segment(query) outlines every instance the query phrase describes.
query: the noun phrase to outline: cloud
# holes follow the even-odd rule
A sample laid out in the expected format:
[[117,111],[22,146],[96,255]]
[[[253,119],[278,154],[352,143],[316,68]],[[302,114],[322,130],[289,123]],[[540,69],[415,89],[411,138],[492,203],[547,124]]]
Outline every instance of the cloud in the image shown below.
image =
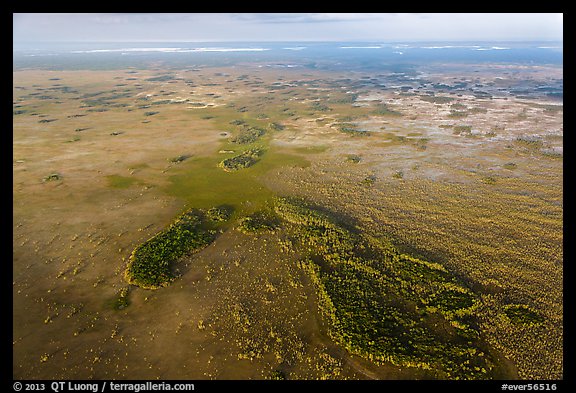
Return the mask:
[[239,14],[229,14],[232,18],[237,20],[255,23],[322,23],[349,22],[358,21],[377,18],[377,14],[363,13],[241,13]]
[[426,41],[443,40],[450,41],[493,40],[562,40],[563,30],[562,14],[482,14],[348,13],[205,13],[193,14],[171,13],[55,13],[31,14],[13,14],[13,41],[212,41]]
[[110,25],[119,24],[125,24],[129,22],[129,18],[127,18],[121,15],[117,14],[105,15],[107,14],[98,14],[100,15],[95,15],[90,18],[91,21],[98,24]]
[[210,15],[208,14],[192,14],[170,13],[112,13],[108,14],[78,14],[81,15],[85,15],[89,16],[89,20],[95,23],[102,24],[110,24],[149,23],[183,22],[196,20],[202,17],[202,15]]

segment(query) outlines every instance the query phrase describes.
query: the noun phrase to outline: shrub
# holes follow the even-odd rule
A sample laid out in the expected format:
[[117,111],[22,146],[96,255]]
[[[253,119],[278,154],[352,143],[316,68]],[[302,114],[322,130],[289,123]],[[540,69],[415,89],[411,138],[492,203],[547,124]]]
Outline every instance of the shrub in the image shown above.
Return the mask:
[[122,287],[118,293],[118,297],[114,300],[113,307],[116,310],[121,310],[127,307],[130,303],[128,297],[130,287]]
[[315,111],[326,112],[331,110],[329,107],[323,104],[318,101],[316,101],[311,104],[311,109]]
[[430,96],[420,96],[419,98],[424,101],[436,104],[445,104],[454,101],[454,98],[450,97],[438,96],[428,95]]
[[369,131],[361,130],[359,129],[355,126],[351,124],[347,123],[346,123],[339,126],[339,131],[345,133],[355,136],[367,136],[371,134]]
[[285,127],[285,126],[279,123],[273,122],[268,125],[268,126],[271,130],[276,131],[280,131],[286,128]]
[[351,155],[347,155],[346,160],[348,162],[355,163],[359,163],[361,161],[361,157],[357,155],[353,154],[349,154]]
[[179,163],[183,161],[184,161],[192,156],[188,154],[184,154],[186,155],[180,155],[169,159],[167,160],[173,163]]
[[255,142],[258,139],[265,134],[265,130],[259,128],[253,127],[248,128],[240,130],[239,132],[231,141],[238,144],[247,144]]
[[534,310],[527,305],[517,304],[507,305],[504,310],[505,314],[510,320],[513,324],[530,325],[535,325],[544,322],[544,318]]
[[496,183],[497,181],[495,177],[491,176],[485,176],[481,178],[481,182],[485,184],[491,185]]
[[262,149],[253,149],[245,151],[241,154],[224,160],[217,165],[228,172],[235,171],[240,169],[249,167],[255,164],[263,153]]
[[169,81],[174,79],[176,78],[172,75],[163,75],[161,76],[152,77],[145,80],[148,81],[159,81],[157,82]]
[[369,175],[363,179],[361,183],[364,185],[368,186],[372,186],[375,182],[377,178],[373,175]]
[[217,206],[219,207],[214,207],[209,209],[206,213],[206,217],[210,220],[216,222],[222,222],[227,221],[230,219],[232,212],[232,208],[228,206]]
[[464,125],[453,126],[453,133],[456,134],[470,134],[472,130],[472,126]]
[[540,148],[543,146],[543,142],[539,136],[522,135],[516,138],[516,142],[529,148],[534,148],[532,149]]
[[58,173],[52,173],[43,178],[43,180],[44,182],[49,181],[53,181],[60,180],[62,179],[62,175]]
[[376,106],[376,108],[371,112],[375,115],[383,115],[396,116],[400,116],[401,114],[400,112],[390,109],[386,104],[382,103]]
[[433,296],[429,301],[429,305],[436,307],[441,310],[450,312],[462,309],[470,308],[474,304],[474,300],[471,294],[466,291],[456,290],[449,289],[435,294]]
[[450,115],[449,113],[448,117],[453,118],[461,118],[469,116],[467,111],[461,111],[451,110]]
[[274,380],[285,380],[287,379],[284,373],[285,372],[283,372],[279,370],[273,370],[270,375],[269,379]]
[[271,212],[261,211],[252,214],[241,219],[236,229],[243,233],[248,234],[256,233],[266,231],[272,231],[278,227],[278,218],[274,216]]

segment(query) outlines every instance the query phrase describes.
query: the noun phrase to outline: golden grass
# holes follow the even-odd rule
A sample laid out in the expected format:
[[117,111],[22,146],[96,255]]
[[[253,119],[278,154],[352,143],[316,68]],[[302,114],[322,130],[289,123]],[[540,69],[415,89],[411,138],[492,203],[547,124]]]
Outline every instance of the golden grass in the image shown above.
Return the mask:
[[[482,335],[488,342],[516,364],[519,377],[525,379],[551,379],[562,378],[562,303],[563,256],[562,241],[562,189],[556,176],[545,182],[527,178],[499,178],[498,184],[440,182],[422,179],[391,183],[383,179],[370,189],[358,189],[358,177],[332,173],[328,183],[325,179],[319,180],[308,172],[300,175],[297,181],[308,185],[298,194],[313,195],[318,204],[333,206],[357,219],[372,235],[388,237],[403,251],[441,262],[473,288],[482,294]],[[532,326],[516,325],[504,316],[507,304],[525,304],[546,318],[542,324]],[[290,189],[289,183],[284,189]]]

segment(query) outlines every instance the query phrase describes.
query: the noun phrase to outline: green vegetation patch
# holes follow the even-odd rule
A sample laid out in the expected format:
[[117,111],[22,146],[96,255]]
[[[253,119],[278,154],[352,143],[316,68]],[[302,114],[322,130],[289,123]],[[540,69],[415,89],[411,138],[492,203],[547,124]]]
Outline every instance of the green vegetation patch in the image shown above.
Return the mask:
[[241,219],[237,227],[239,231],[246,234],[250,234],[262,232],[267,231],[272,231],[278,227],[279,223],[278,217],[268,211],[258,211],[252,214]]
[[361,161],[361,157],[355,154],[350,154],[346,156],[346,162],[354,163],[358,163]]
[[114,174],[115,175],[111,175],[105,176],[107,177],[109,186],[113,188],[117,188],[121,189],[123,188],[127,188],[134,184],[137,180],[137,179],[120,175]]
[[168,159],[168,161],[174,163],[178,163],[182,162],[191,157],[193,156],[189,154],[183,154],[185,155],[181,155]]
[[298,153],[307,154],[319,154],[324,152],[328,150],[330,146],[324,145],[309,145],[311,146],[306,146],[296,147],[292,148],[293,151]]
[[534,135],[521,135],[521,136],[516,137],[515,142],[521,145],[529,148],[536,149],[542,148],[544,144],[540,136]]
[[354,93],[349,93],[351,94],[342,94],[337,97],[333,98],[332,97],[329,101],[330,103],[339,104],[351,104],[355,103],[359,95]]
[[526,325],[535,325],[544,322],[544,318],[538,313],[534,310],[528,306],[524,305],[516,304],[505,306],[504,312],[511,322],[515,324]]
[[540,150],[540,153],[544,156],[551,158],[563,158],[563,153],[552,148],[544,148]]
[[287,379],[286,376],[283,371],[279,370],[273,370],[270,374],[268,378],[268,379],[273,380],[285,380]]
[[221,153],[206,157],[194,157],[188,160],[186,168],[175,168],[175,174],[169,177],[169,184],[163,188],[167,194],[184,200],[187,205],[208,209],[214,206],[228,205],[234,208],[234,213],[239,215],[248,214],[263,207],[266,201],[270,201],[274,194],[259,180],[273,169],[281,167],[292,167],[305,168],[311,164],[303,155],[281,153],[282,149],[272,146],[267,148],[266,152],[258,157],[258,164],[239,170],[223,170],[221,162],[223,159]]
[[45,182],[50,181],[55,181],[60,180],[62,179],[62,175],[58,173],[52,173],[43,178],[44,183]]
[[496,184],[497,180],[494,176],[483,176],[480,180],[482,183],[490,185]]
[[324,112],[331,111],[331,108],[330,108],[324,104],[318,101],[314,101],[310,106],[312,110],[317,111]]
[[231,141],[238,144],[246,144],[253,143],[265,134],[265,130],[260,128],[254,127],[250,127],[245,129],[240,130],[239,132]]
[[420,100],[436,104],[445,104],[454,101],[454,98],[450,97],[440,96],[435,96],[428,95],[424,96],[419,96]]
[[263,153],[262,149],[252,149],[245,151],[241,154],[224,160],[217,165],[222,168],[227,172],[234,171],[254,165],[259,159],[259,158]]
[[275,122],[272,122],[268,124],[269,129],[270,129],[274,131],[281,131],[285,129],[285,126],[279,123]]
[[368,175],[370,176],[366,176],[361,182],[361,184],[367,186],[373,186],[377,179],[376,176],[372,175]]
[[453,127],[453,134],[457,135],[470,134],[472,130],[472,126],[466,125],[458,125]]
[[130,287],[122,287],[118,293],[118,295],[114,300],[112,305],[115,310],[121,310],[129,306],[130,302],[128,297],[129,293]]
[[401,116],[402,114],[401,112],[394,110],[390,109],[386,104],[382,103],[378,104],[372,112],[372,114],[376,115],[393,116]]
[[469,116],[467,111],[461,111],[451,110],[450,115],[449,113],[448,117],[453,118],[461,118]]
[[145,289],[157,289],[168,285],[173,281],[174,276],[171,270],[171,264],[179,258],[190,252],[203,248],[214,240],[214,231],[205,229],[204,216],[200,210],[193,209],[182,214],[167,228],[136,247],[130,257],[125,273],[125,278],[128,283],[139,286]]
[[436,307],[441,310],[447,312],[451,312],[462,309],[468,309],[474,305],[474,298],[469,292],[465,291],[449,289],[435,294],[433,296],[429,301],[429,305]]
[[224,206],[220,206],[211,208],[206,211],[206,217],[210,220],[216,222],[224,222],[229,220],[232,214],[233,210],[232,206],[228,206],[222,205]]
[[369,131],[362,130],[358,128],[354,125],[349,123],[346,123],[339,125],[338,130],[341,132],[354,136],[367,136],[371,134]]
[[466,105],[459,103],[455,103],[449,106],[453,110],[466,110],[468,109]]
[[426,370],[437,378],[460,379],[488,379],[494,366],[491,357],[474,344],[478,342],[479,333],[474,326],[474,313],[479,302],[476,295],[440,264],[417,259],[399,252],[391,245],[357,232],[332,214],[309,206],[299,199],[277,198],[274,211],[285,221],[294,234],[294,246],[300,244],[299,250],[307,250],[298,264],[309,276],[317,292],[319,309],[328,322],[330,337],[350,352],[380,364],[389,363],[402,367],[415,367]]
[[176,78],[172,75],[160,75],[162,76],[157,76],[146,79],[146,81],[154,81],[158,82],[169,81],[173,80]]
[[150,105],[164,105],[172,103],[174,101],[167,99],[169,100],[162,100],[151,102]]

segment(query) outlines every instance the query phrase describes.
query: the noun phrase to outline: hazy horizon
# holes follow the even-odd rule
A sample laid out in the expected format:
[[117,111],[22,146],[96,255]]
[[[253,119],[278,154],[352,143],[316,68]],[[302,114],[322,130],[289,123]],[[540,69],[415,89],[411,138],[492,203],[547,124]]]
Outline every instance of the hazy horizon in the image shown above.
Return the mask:
[[92,14],[50,14],[18,13],[13,15],[13,45],[18,46],[34,43],[88,43],[107,42],[111,43],[132,42],[331,42],[475,42],[487,41],[518,42],[528,41],[532,42],[563,41],[563,14],[546,14],[458,13],[453,14],[437,13],[432,14],[412,13],[248,13],[160,14],[156,13]]

